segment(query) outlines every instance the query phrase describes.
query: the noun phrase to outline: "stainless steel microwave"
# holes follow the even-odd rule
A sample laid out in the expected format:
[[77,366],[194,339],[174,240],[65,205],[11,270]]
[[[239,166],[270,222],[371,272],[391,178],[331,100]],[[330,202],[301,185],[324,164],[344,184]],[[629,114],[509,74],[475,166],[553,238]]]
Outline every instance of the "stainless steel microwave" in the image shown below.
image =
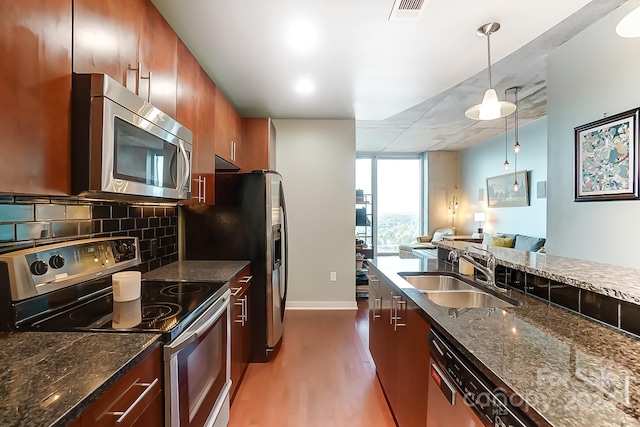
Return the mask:
[[72,84],[72,193],[87,197],[136,199],[141,196],[157,199],[186,199],[190,197],[192,140],[191,131],[105,74],[74,74]]

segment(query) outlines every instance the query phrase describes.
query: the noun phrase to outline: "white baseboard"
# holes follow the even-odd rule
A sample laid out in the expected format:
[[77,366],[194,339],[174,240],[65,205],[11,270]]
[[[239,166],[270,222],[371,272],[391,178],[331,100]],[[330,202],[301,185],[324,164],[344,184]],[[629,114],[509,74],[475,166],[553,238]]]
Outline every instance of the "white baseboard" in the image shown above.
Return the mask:
[[357,310],[357,303],[354,301],[307,301],[287,301],[286,306],[286,310]]

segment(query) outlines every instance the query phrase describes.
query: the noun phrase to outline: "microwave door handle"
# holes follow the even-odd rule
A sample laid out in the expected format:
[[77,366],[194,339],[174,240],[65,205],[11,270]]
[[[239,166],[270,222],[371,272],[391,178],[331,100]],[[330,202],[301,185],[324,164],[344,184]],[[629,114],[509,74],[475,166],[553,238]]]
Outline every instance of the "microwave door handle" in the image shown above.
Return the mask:
[[191,174],[189,162],[189,158],[188,156],[182,140],[180,140],[179,145],[180,151],[184,159],[184,172],[181,185],[180,186],[180,190],[181,192],[186,190],[189,180]]

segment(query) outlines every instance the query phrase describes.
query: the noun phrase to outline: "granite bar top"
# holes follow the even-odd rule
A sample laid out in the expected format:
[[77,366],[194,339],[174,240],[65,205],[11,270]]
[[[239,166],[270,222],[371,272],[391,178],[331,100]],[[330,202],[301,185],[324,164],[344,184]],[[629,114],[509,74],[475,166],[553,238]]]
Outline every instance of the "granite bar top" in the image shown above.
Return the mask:
[[497,264],[543,277],[625,301],[640,305],[640,269],[616,266],[607,264],[509,248],[505,248],[465,242],[447,242],[443,241],[434,243],[439,247],[446,249],[460,249],[468,247],[474,257],[486,259],[486,254],[479,250],[474,252],[474,248],[489,249],[496,256]]
[[0,333],[0,424],[4,427],[18,427],[65,426],[79,415],[107,391],[132,368],[154,349],[160,335],[135,333],[96,333],[20,332],[16,333]]
[[182,260],[167,265],[143,274],[143,279],[152,280],[200,281],[219,282],[225,283],[231,280],[247,266],[251,263],[248,261],[210,261],[188,260]]
[[395,257],[381,257],[371,262],[409,298],[420,307],[426,319],[496,385],[511,390],[524,399],[523,407],[530,407],[529,414],[537,425],[550,425],[555,427],[612,426],[640,426],[640,341],[622,333],[514,290],[508,295],[524,304],[519,307],[500,309],[481,308],[457,311],[437,305],[403,279],[398,272],[421,272],[452,271],[452,265],[441,260],[429,259],[402,259]]

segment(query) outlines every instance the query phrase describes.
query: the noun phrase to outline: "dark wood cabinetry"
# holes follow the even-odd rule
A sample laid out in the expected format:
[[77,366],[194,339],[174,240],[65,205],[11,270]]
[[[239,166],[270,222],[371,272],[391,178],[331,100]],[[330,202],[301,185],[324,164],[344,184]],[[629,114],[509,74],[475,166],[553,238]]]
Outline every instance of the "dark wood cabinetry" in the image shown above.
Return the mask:
[[428,337],[430,326],[428,322],[422,315],[418,306],[405,296],[371,264],[369,270],[370,281],[369,286],[369,347],[376,366],[377,374],[399,427],[426,425],[429,369],[429,360]]
[[127,427],[131,426],[140,427],[164,427],[164,411],[161,348],[159,344],[153,351],[131,370],[99,399],[94,403],[71,425],[75,427],[97,427],[116,426]]
[[251,276],[250,267],[246,267],[230,285],[232,293],[231,306],[231,377],[232,382],[231,393],[231,400],[233,401],[248,365],[251,352],[251,343],[250,294]]
[[276,170],[275,157],[276,130],[270,118],[242,118],[242,137],[241,164],[241,172],[250,172],[254,170],[264,169],[269,170]]
[[70,195],[70,92],[71,88],[72,0],[23,0],[0,2],[0,76],[0,122],[2,126],[2,155],[0,159],[0,193],[12,193],[52,195]]
[[183,202],[185,204],[206,204],[213,205],[215,200],[215,130],[214,121],[216,88],[214,84],[182,41],[178,40],[178,61],[180,65],[178,69],[176,118],[182,124],[191,130],[193,135],[191,199]]
[[215,101],[215,154],[238,168],[242,168],[241,156],[242,150],[242,122],[240,117],[233,106],[218,87],[217,87]]
[[73,71],[77,73],[102,73],[107,74],[170,116],[175,118],[176,108],[177,56],[177,45],[178,37],[150,0],[130,0],[126,2],[119,0],[73,0]]

